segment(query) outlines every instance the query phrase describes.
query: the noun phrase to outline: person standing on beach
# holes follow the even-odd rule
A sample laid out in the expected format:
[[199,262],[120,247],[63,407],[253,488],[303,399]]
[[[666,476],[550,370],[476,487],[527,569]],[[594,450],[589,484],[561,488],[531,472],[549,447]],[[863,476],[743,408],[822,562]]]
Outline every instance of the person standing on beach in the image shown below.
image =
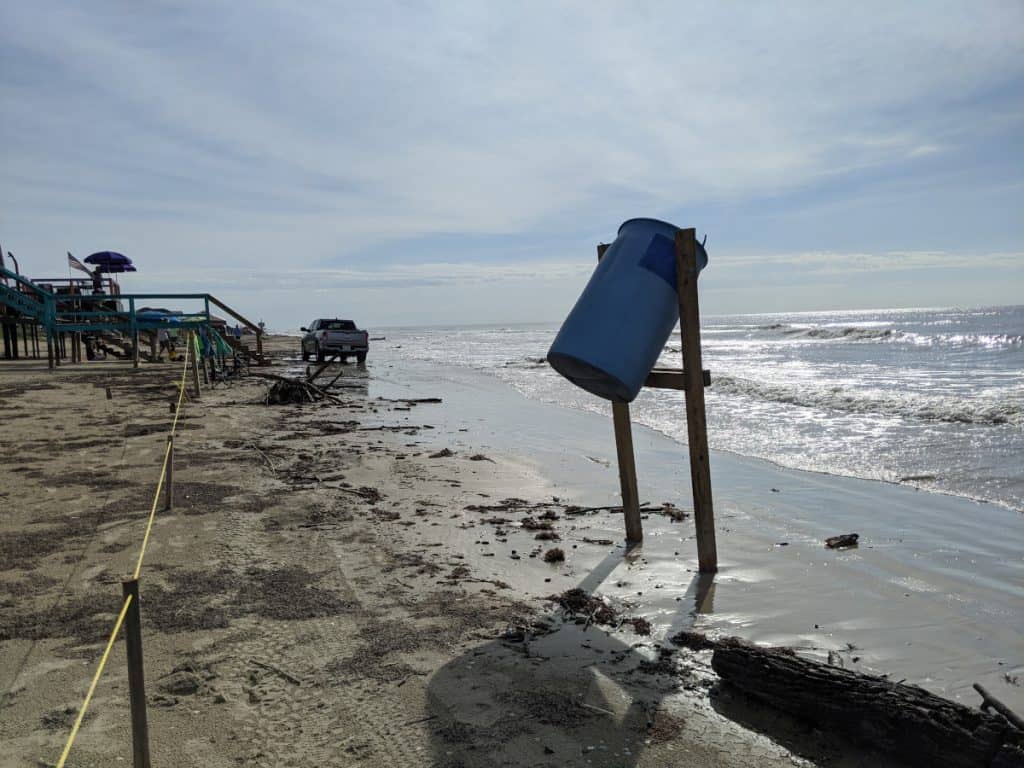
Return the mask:
[[169,334],[166,329],[160,328],[157,333],[157,337],[159,345],[159,351],[157,359],[162,361],[163,352],[166,350],[170,356],[170,345]]

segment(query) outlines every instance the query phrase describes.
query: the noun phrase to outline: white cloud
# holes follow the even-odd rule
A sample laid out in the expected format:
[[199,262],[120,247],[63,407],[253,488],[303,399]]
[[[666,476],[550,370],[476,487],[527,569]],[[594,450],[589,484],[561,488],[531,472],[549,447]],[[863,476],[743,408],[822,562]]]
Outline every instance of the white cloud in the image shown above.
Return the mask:
[[808,273],[835,274],[846,274],[866,272],[895,272],[902,271],[952,269],[973,270],[1014,268],[1024,272],[1024,251],[977,253],[930,251],[887,251],[883,252],[808,252],[764,254],[720,255],[715,261],[715,266],[724,269],[748,269],[753,266],[773,269],[784,267],[796,267]]
[[[454,279],[437,272],[438,253],[421,253],[416,239],[450,235],[523,237],[555,261],[567,258],[551,245],[563,232],[598,233],[634,212],[666,216],[687,207],[770,198],[847,174],[930,158],[1024,124],[1024,108],[1008,99],[977,109],[970,103],[1024,73],[1024,6],[1014,2],[845,5],[815,3],[755,4],[471,3],[343,5],[315,2],[285,5],[257,3],[107,4],[6,4],[0,11],[0,48],[6,52],[0,100],[4,162],[0,172],[0,222],[7,245],[59,261],[65,249],[118,248],[138,257],[155,281],[170,264],[180,269],[177,279],[218,279],[248,285],[245,271],[282,272],[355,284]],[[390,260],[423,265],[421,275],[366,263],[367,250],[388,251]],[[842,258],[804,255],[814,269],[847,269]],[[452,262],[480,262],[471,245],[453,245]],[[324,265],[356,266],[356,271],[321,272]],[[451,267],[448,273],[469,281],[480,279]],[[865,257],[868,264],[895,263],[888,257]]]

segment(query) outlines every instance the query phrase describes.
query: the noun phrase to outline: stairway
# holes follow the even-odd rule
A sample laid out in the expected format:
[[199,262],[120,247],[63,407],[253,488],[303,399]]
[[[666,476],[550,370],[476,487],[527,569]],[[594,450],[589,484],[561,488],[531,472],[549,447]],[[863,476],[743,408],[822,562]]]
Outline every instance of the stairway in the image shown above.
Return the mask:
[[40,301],[33,298],[27,294],[0,283],[0,304],[13,310],[13,314],[20,315],[34,320],[41,323],[45,317],[45,305]]

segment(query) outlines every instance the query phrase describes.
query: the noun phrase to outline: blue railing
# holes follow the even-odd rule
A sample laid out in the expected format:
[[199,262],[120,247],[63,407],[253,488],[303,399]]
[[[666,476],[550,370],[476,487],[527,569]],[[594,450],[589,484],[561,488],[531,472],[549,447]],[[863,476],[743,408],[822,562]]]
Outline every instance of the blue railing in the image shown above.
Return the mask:
[[[262,362],[262,329],[210,294],[206,293],[142,293],[118,294],[54,293],[43,288],[38,284],[0,266],[0,303],[39,323],[50,339],[56,334],[81,332],[88,333],[115,332],[129,334],[137,350],[137,334],[141,331],[192,329],[211,326],[212,317],[209,307],[213,304],[256,333],[257,359]],[[139,302],[158,301],[203,301],[203,310],[185,314],[171,314],[155,316],[148,312],[139,315]]]

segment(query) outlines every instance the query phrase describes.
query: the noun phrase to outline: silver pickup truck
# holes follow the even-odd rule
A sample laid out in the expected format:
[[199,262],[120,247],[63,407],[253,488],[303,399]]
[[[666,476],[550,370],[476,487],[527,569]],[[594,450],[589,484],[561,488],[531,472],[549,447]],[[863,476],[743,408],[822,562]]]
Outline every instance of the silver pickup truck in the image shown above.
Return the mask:
[[317,319],[308,326],[300,329],[305,332],[301,344],[302,360],[307,361],[314,355],[317,362],[324,362],[326,357],[337,355],[344,364],[349,356],[355,356],[360,365],[365,362],[368,351],[368,332],[357,328],[353,321],[338,319]]

